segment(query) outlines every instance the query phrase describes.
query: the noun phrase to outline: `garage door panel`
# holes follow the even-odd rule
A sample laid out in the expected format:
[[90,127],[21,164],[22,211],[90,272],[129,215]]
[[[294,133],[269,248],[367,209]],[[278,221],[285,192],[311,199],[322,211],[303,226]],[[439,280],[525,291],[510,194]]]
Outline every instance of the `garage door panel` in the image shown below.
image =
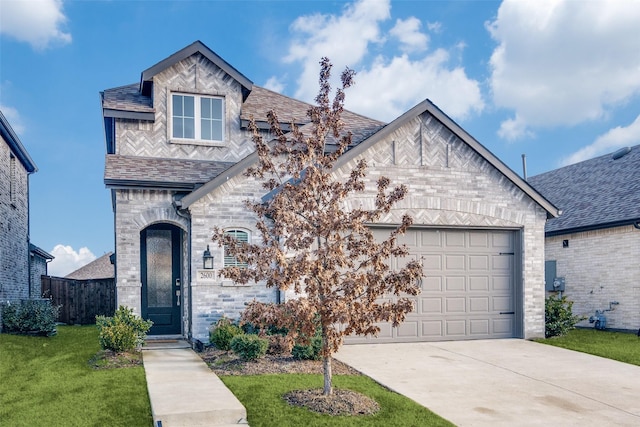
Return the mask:
[[446,310],[445,314],[457,314],[466,312],[466,298],[462,297],[458,297],[456,298],[445,298],[445,304]]
[[492,291],[502,291],[502,293],[506,293],[511,294],[513,289],[512,283],[513,281],[510,276],[492,276]]
[[466,291],[466,277],[462,276],[448,276],[450,277],[445,277],[445,281],[446,285],[445,290],[447,292],[457,292],[462,291],[462,292]]
[[489,282],[490,278],[487,276],[471,276],[468,278],[469,286],[469,292],[487,292],[490,290],[489,286]]
[[513,337],[512,327],[513,319],[509,318],[508,315],[505,318],[493,319],[493,335],[501,335],[504,337]]
[[481,336],[488,336],[490,333],[490,323],[488,319],[469,319],[469,334],[476,337]]
[[423,271],[441,271],[443,266],[443,254],[424,254],[422,259],[423,265]]
[[411,321],[407,319],[407,320],[398,326],[397,331],[397,338],[418,338],[419,320]]
[[453,319],[449,320],[445,320],[445,328],[447,337],[455,337],[462,338],[466,336],[467,334],[466,320],[462,319]]
[[490,245],[490,233],[483,231],[474,231],[469,233],[469,248],[488,248]]
[[466,245],[466,237],[464,233],[448,232],[443,232],[444,234],[445,248],[464,248]]
[[473,271],[488,271],[490,267],[490,260],[489,255],[469,255],[468,257],[469,263],[468,270]]
[[444,256],[445,260],[445,269],[448,271],[466,271],[466,256],[464,255],[452,254],[448,254]]
[[443,281],[443,277],[439,276],[432,276],[430,277],[424,277],[420,280],[422,280],[422,289],[423,293],[434,292],[440,292],[443,290],[442,285]]
[[492,307],[494,312],[498,312],[513,311],[513,299],[509,297],[492,297]]
[[422,330],[421,328],[422,337],[431,338],[439,338],[443,337],[444,322],[441,320],[424,320],[421,323]]
[[441,298],[421,298],[421,305],[420,310],[418,314],[421,315],[425,315],[434,314],[439,315],[443,313],[443,306]]
[[500,248],[504,249],[509,250],[513,248],[513,232],[493,232],[492,235],[492,247],[496,249],[500,249]]
[[442,246],[442,233],[438,230],[423,230],[416,232],[420,237],[420,245],[423,250],[433,248],[439,250]]
[[511,269],[512,260],[511,259],[512,255],[493,255],[492,258],[492,269],[495,271],[510,271]]
[[489,313],[490,303],[489,297],[470,297],[469,300],[469,312],[474,314],[481,313]]

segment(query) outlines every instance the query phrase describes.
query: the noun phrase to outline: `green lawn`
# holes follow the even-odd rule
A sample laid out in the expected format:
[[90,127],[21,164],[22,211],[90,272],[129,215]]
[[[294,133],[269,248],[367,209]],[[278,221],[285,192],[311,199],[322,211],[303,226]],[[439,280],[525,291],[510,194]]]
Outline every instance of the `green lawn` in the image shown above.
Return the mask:
[[0,334],[0,425],[8,426],[152,426],[152,419],[143,366],[95,371],[87,362],[99,351],[98,332],[95,326],[60,326],[56,336],[48,338]]
[[247,409],[248,422],[253,427],[281,427],[352,426],[409,427],[454,426],[452,424],[418,404],[407,398],[382,387],[366,376],[333,376],[334,387],[357,391],[375,399],[382,409],[376,414],[368,416],[334,416],[317,414],[302,408],[292,407],[283,400],[282,396],[289,391],[299,389],[322,388],[322,375],[288,374],[279,375],[227,376],[219,377],[239,399]]
[[599,356],[623,362],[640,366],[640,338],[634,334],[596,330],[597,329],[573,329],[566,335],[562,337],[557,337],[535,340],[538,342]]

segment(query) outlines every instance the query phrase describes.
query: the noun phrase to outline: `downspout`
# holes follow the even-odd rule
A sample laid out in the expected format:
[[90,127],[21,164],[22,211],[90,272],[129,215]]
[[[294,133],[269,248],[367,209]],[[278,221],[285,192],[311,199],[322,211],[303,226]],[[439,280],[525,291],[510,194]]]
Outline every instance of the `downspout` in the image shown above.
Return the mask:
[[189,291],[188,292],[188,302],[189,312],[187,313],[188,317],[188,325],[187,338],[190,343],[192,339],[192,319],[193,315],[192,298],[192,267],[191,263],[192,253],[192,222],[190,213],[188,209],[182,210],[179,206],[179,201],[175,201],[172,203],[177,215],[187,220],[188,225],[187,248],[187,270]]

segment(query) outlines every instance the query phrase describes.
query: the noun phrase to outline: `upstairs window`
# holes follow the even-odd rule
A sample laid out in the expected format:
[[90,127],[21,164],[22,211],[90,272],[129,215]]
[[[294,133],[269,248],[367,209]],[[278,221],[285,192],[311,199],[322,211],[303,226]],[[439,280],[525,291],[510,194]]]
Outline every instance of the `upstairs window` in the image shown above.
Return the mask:
[[172,120],[172,127],[171,134],[173,139],[188,140],[194,140],[220,142],[224,141],[224,99],[221,97],[213,97],[197,95],[176,94],[172,94],[171,98]]
[[[247,264],[239,261],[233,256],[229,252],[225,246],[224,253],[224,267],[238,267],[243,268],[247,266]],[[249,237],[247,232],[240,230],[229,230],[225,231],[225,235],[229,235],[239,242],[243,242],[247,243]]]

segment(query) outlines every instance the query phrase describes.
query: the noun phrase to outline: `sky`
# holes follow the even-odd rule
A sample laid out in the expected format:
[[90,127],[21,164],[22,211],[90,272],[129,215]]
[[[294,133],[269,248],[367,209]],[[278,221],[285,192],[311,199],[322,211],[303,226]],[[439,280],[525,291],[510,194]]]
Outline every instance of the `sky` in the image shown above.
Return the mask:
[[317,91],[318,61],[326,56],[334,63],[335,76],[346,67],[356,70],[356,85],[347,91],[346,108],[382,121],[391,121],[423,100],[431,100],[514,171],[522,175],[522,154],[526,154],[528,176],[534,175],[640,143],[640,0],[559,0],[451,1],[407,0],[295,1],[118,1],[0,0],[0,107],[39,169],[30,178],[30,241],[55,256],[48,274],[63,276],[114,249],[113,218],[110,195],[103,182],[105,145],[99,94],[101,90],[139,82],[141,72],[198,39],[258,85],[311,103]]

